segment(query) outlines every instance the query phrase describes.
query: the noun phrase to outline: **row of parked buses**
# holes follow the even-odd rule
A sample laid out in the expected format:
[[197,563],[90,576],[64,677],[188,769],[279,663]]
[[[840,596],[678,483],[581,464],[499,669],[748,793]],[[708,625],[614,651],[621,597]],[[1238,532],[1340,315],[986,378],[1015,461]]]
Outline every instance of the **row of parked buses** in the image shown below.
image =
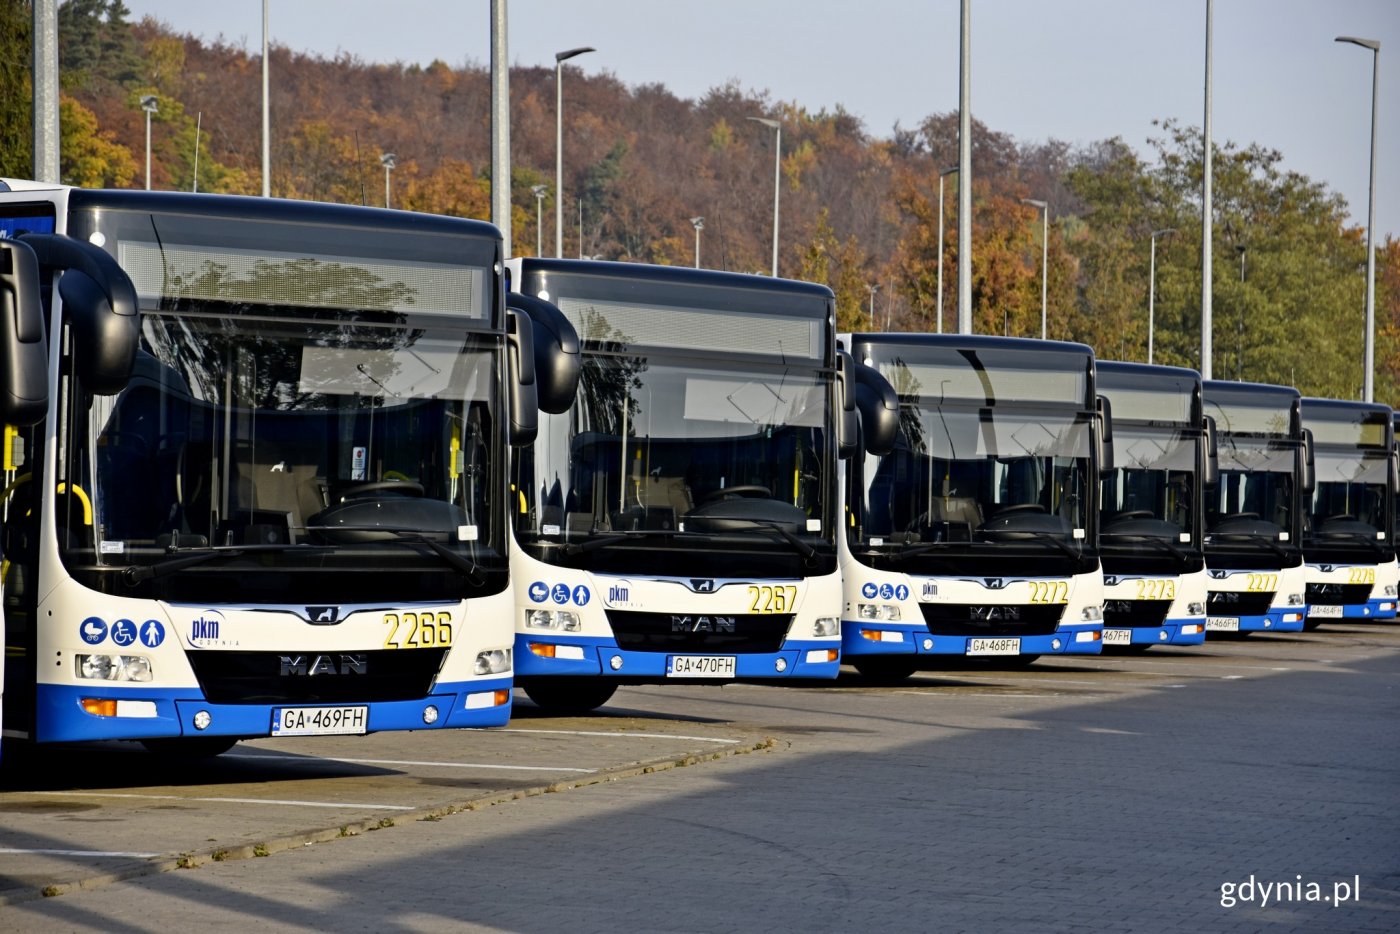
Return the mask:
[[485,223],[357,207],[174,193],[95,191],[7,180],[0,188],[4,463],[0,485],[7,685],[3,735],[42,742],[129,738],[166,753],[214,755],[242,738],[502,725],[516,685],[545,709],[580,711],[600,707],[623,682],[835,677],[843,658],[868,677],[901,678],[939,654],[1031,662],[1038,655],[1201,643],[1209,630],[1291,630],[1325,618],[1394,616],[1396,466],[1389,408],[1300,398],[1292,388],[1206,382],[1192,370],[1097,362],[1087,345],[971,336],[837,333],[834,295],[823,286],[764,277],[628,264],[504,257],[499,232]]

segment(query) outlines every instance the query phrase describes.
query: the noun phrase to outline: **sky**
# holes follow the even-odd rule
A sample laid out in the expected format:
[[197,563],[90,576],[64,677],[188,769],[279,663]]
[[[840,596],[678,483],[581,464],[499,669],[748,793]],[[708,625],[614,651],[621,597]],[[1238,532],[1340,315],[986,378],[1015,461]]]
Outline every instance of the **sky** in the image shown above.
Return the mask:
[[[508,0],[508,41],[512,65],[552,67],[554,52],[584,45],[598,50],[570,62],[590,74],[607,72],[628,85],[660,83],[682,98],[698,98],[729,81],[814,112],[840,107],[862,119],[869,134],[887,138],[896,124],[912,128],[930,114],[958,110],[959,0]],[[1284,167],[1323,183],[1346,199],[1353,224],[1366,223],[1372,103],[1373,52],[1333,40],[1344,35],[1380,40],[1376,200],[1376,239],[1400,234],[1400,19],[1400,0],[1218,0],[1214,3],[1212,132],[1216,143],[1258,144],[1282,152]],[[1206,0],[971,0],[971,110],[979,121],[1024,143],[1057,139],[1081,146],[1118,135],[1146,158],[1155,120],[1171,118],[1200,127],[1204,109]],[[329,58],[344,53],[368,62],[489,64],[490,0],[268,0],[271,42]],[[133,21],[149,15],[182,32],[256,49],[261,46],[262,4],[259,0],[125,0]]]

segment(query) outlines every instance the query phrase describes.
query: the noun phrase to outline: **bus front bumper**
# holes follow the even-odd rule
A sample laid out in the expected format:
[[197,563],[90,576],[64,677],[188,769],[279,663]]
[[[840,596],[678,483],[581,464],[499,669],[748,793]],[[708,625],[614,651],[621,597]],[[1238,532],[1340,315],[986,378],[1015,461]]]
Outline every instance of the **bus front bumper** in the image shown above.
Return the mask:
[[682,674],[670,674],[675,658],[698,658],[733,659],[732,675],[727,673],[728,661],[700,670],[695,679],[720,681],[736,679],[815,678],[834,679],[840,670],[840,645],[834,641],[801,640],[787,639],[778,652],[735,652],[720,648],[710,651],[639,651],[619,649],[615,640],[608,638],[517,634],[514,657],[516,677],[563,676],[601,676],[644,681],[663,681],[687,677]]

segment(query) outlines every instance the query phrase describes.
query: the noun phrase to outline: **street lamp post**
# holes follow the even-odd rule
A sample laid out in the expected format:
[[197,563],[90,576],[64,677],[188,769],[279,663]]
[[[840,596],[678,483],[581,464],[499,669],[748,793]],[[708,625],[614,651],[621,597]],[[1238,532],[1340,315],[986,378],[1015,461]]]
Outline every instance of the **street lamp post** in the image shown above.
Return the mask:
[[562,232],[563,228],[562,215],[563,204],[562,169],[562,62],[585,53],[596,51],[594,47],[579,47],[556,53],[556,184],[555,188],[556,202],[555,216],[556,222],[556,236],[555,251],[556,257],[562,257]]
[[140,105],[145,114],[145,190],[151,190],[151,122],[152,114],[158,112],[158,98],[154,95],[145,95],[140,100]]
[[870,331],[874,331],[874,308],[875,294],[880,288],[879,284],[869,284],[866,286],[870,295],[869,313]]
[[1042,200],[1023,198],[1021,202],[1040,208],[1043,216],[1042,253],[1042,291],[1041,326],[1041,339],[1045,340],[1047,336],[1047,293],[1048,271],[1048,203]]
[[543,184],[536,184],[530,189],[537,199],[537,233],[536,256],[542,255],[542,202],[545,194],[548,190],[547,186]]
[[1237,312],[1236,377],[1237,381],[1242,380],[1243,335],[1244,327],[1244,295],[1243,286],[1245,282],[1245,260],[1247,249],[1245,244],[1236,244],[1235,248],[1240,260],[1240,283],[1242,287]]
[[270,197],[270,115],[268,47],[269,35],[269,19],[268,0],[263,0],[262,9],[261,94],[262,99],[261,118],[261,166],[262,170],[261,193],[262,197]]
[[1350,43],[1369,49],[1373,52],[1373,76],[1370,161],[1368,195],[1367,240],[1367,278],[1365,304],[1365,324],[1363,392],[1364,401],[1373,402],[1374,386],[1374,316],[1375,270],[1374,224],[1376,161],[1376,141],[1379,41],[1347,36],[1337,37],[1335,41]]
[[1176,232],[1175,228],[1165,228],[1151,232],[1150,237],[1151,242],[1150,257],[1148,342],[1147,347],[1147,364],[1152,364],[1154,359],[1155,295],[1155,249],[1157,238]]
[[700,216],[689,218],[695,231],[694,267],[698,269],[700,266],[700,236],[701,232],[704,228],[704,218]]
[[946,176],[957,173],[960,169],[956,166],[941,170],[939,177],[938,251],[937,280],[937,333],[943,333],[943,281],[944,225],[944,180]]
[[390,208],[391,202],[390,174],[396,165],[396,154],[387,152],[381,155],[381,162],[384,167],[385,173],[385,199],[384,203],[386,208]]
[[779,227],[780,215],[779,210],[781,159],[781,122],[775,119],[749,116],[748,120],[760,123],[775,130],[775,185],[772,253],[772,276],[776,278],[778,274],[779,246]]

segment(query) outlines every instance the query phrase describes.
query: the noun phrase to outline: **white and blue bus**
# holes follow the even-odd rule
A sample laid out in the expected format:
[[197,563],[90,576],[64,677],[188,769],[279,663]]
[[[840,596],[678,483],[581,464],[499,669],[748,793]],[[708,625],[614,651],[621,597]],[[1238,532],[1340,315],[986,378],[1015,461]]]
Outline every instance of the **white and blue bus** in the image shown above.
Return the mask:
[[1313,487],[1312,447],[1303,428],[1301,396],[1295,388],[1274,385],[1207,380],[1204,384],[1205,413],[1215,422],[1220,477],[1206,499],[1206,559],[1208,572],[1207,633],[1293,632],[1302,630],[1306,614],[1306,578],[1302,545],[1304,504]]
[[844,470],[847,519],[840,545],[845,601],[842,639],[844,658],[867,677],[904,678],[936,656],[998,657],[1026,664],[1042,654],[1100,653],[1104,591],[1098,544],[1100,469],[1109,465],[1111,424],[1097,394],[1093,350],[1082,344],[962,335],[854,334],[848,337],[853,357],[883,375],[898,395],[898,435],[891,451],[852,458]]
[[1303,548],[1306,565],[1307,630],[1335,619],[1393,619],[1396,615],[1396,555],[1394,539],[1396,485],[1400,480],[1394,447],[1392,409],[1382,404],[1305,397],[1302,402],[1303,425],[1313,438],[1316,480],[1306,515]]
[[1098,361],[1098,391],[1111,403],[1113,422],[1113,469],[1102,479],[1100,548],[1105,580],[1103,645],[1143,649],[1155,645],[1198,645],[1205,641],[1207,581],[1204,553],[1204,490],[1217,482],[1212,426],[1204,417],[1200,374],[1191,369],[1133,363]]
[[92,321],[115,300],[84,276],[60,272],[46,314],[50,351],[49,410],[38,426],[19,430],[5,495],[6,734],[41,742],[128,738],[174,754],[215,755],[242,738],[501,725],[510,712],[514,600],[508,574],[507,446],[530,441],[538,411],[531,375],[534,351],[529,318],[507,309],[500,232],[481,222],[325,204],[163,192],[97,191],[11,181],[0,195],[0,220],[24,242],[23,230],[45,230],[99,249],[129,276],[135,293],[120,297],[121,340],[95,339]]
[[833,678],[839,670],[841,589],[836,553],[839,519],[838,444],[853,443],[856,422],[850,360],[836,353],[834,295],[824,286],[759,276],[637,264],[524,258],[510,261],[516,291],[557,305],[579,334],[583,355],[582,376],[573,407],[542,415],[538,440],[513,459],[515,553],[511,564],[517,583],[516,677],[526,695],[546,710],[583,712],[605,704],[620,684],[748,678]]

